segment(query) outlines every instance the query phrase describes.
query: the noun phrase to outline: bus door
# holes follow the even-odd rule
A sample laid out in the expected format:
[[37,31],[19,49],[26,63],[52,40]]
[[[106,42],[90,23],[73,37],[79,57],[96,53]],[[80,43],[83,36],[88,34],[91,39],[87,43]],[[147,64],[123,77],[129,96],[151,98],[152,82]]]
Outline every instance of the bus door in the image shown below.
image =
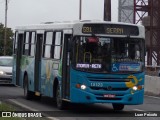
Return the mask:
[[16,76],[16,80],[15,84],[18,85],[20,85],[20,66],[22,55],[22,51],[23,47],[22,49],[24,38],[24,32],[18,32],[18,35],[16,39],[18,39],[15,41],[17,41],[16,45],[17,43],[17,50],[15,51],[16,53],[16,62],[15,60],[16,66],[16,74],[15,72]]
[[40,89],[41,85],[40,87],[41,81],[40,83],[41,77],[40,78],[41,68],[41,60],[42,50],[42,46],[44,35],[43,33],[45,32],[40,31],[38,33],[37,31],[37,35],[36,39],[37,37],[36,44],[35,55],[35,59],[34,74],[34,88],[36,92],[40,92]]
[[70,93],[70,56],[69,45],[71,38],[72,34],[71,36],[71,30],[68,31],[66,30],[63,35],[64,36],[63,47],[63,51],[62,66],[62,98],[67,99],[69,99]]

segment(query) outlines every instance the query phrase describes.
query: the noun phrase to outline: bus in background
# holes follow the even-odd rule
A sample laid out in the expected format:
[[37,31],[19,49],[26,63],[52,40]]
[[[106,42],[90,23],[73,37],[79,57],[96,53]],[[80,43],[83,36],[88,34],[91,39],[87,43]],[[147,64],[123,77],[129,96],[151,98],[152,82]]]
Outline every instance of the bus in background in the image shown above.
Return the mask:
[[122,110],[125,105],[137,105],[143,103],[144,91],[144,78],[145,56],[145,31],[143,26],[123,23],[116,23],[101,21],[76,21],[78,22],[59,23],[45,24],[26,26],[21,26],[17,27],[15,33],[14,50],[13,79],[13,83],[24,88],[24,94],[27,100],[33,98],[40,99],[42,95],[54,98],[59,109],[63,109],[67,103],[65,102],[90,104],[91,103],[111,103],[114,110]]

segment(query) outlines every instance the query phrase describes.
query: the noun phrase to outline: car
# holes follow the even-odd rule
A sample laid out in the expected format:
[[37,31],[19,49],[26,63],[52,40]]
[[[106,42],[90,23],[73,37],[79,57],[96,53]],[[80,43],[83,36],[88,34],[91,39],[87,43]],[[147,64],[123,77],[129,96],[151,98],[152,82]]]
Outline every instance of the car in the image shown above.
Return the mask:
[[11,83],[12,81],[12,69],[13,61],[13,57],[9,56],[0,56],[0,83]]

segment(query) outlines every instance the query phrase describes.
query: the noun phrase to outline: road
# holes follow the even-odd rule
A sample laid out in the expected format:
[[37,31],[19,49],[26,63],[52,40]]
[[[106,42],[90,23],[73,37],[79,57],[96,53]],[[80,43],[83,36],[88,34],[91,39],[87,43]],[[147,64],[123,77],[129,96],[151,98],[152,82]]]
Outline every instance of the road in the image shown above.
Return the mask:
[[23,96],[23,89],[19,87],[7,86],[1,86],[0,84],[0,101],[2,101],[7,102],[20,107],[25,109],[23,110],[34,111],[39,111],[46,116],[48,116],[53,120],[77,120],[81,119],[86,120],[95,120],[99,119],[103,120],[113,120],[117,119],[122,120],[126,120],[130,119],[139,120],[139,118],[143,120],[156,120],[160,119],[160,117],[136,117],[140,114],[143,113],[149,113],[150,110],[150,115],[152,115],[156,114],[160,115],[160,98],[158,97],[149,96],[145,96],[144,103],[143,105],[125,106],[124,110],[119,112],[117,111],[113,111],[112,106],[109,104],[100,104],[82,105],[72,104],[68,104],[67,109],[68,110],[58,110],[56,107],[55,103],[52,99],[47,97],[42,97],[41,101],[33,100],[26,100]]

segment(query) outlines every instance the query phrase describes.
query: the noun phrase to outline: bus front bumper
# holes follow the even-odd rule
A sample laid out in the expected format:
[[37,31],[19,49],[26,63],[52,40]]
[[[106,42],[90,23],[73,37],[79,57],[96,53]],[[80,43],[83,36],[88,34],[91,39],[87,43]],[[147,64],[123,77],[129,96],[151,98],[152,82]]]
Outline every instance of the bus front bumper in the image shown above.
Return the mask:
[[[143,104],[144,90],[144,89],[136,91],[137,92],[125,94],[121,96],[119,96],[115,95],[115,97],[109,98],[110,97],[105,97],[106,95],[104,93],[100,94],[95,94],[88,92],[87,91],[75,88],[72,88],[72,90],[70,98],[71,102],[76,103],[115,103],[127,105],[134,105]],[[112,94],[107,94],[110,95]]]

